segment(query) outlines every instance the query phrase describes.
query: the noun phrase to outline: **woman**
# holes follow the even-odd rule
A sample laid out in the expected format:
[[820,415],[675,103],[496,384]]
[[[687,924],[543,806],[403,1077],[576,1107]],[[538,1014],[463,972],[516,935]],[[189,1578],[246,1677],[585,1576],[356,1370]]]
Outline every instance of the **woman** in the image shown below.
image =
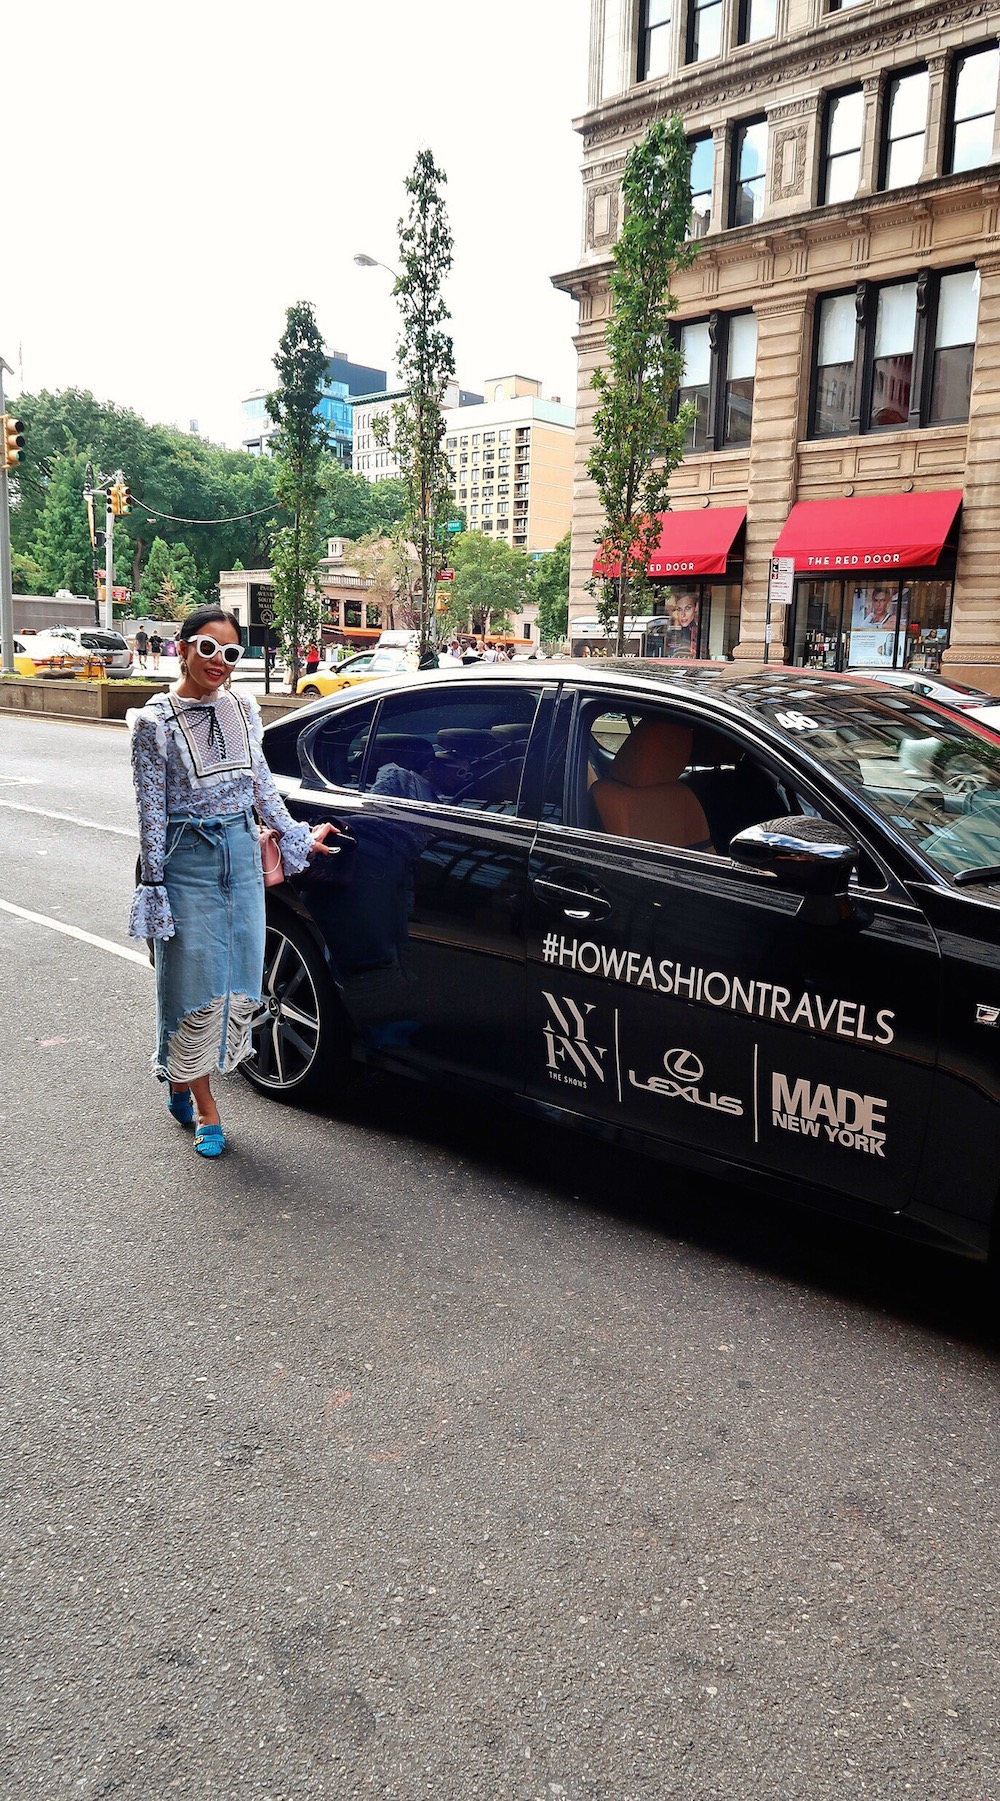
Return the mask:
[[168,1110],[183,1125],[196,1123],[195,1150],[204,1157],[220,1156],[226,1143],[210,1081],[214,1072],[228,1073],[250,1054],[249,1026],[261,1000],[265,925],[259,834],[254,815],[277,832],[285,874],[300,873],[313,853],[332,849],[321,842],[332,828],[295,823],[284,806],[263,756],[261,720],[255,700],[229,692],[229,678],[243,651],[235,616],[218,607],[202,606],[186,617],[177,639],[182,674],[171,690],[131,715],[133,772],[138,808],[142,879],[132,902],[129,929],[134,938],[156,940],[157,1047],[152,1062],[157,1077],[169,1083]]

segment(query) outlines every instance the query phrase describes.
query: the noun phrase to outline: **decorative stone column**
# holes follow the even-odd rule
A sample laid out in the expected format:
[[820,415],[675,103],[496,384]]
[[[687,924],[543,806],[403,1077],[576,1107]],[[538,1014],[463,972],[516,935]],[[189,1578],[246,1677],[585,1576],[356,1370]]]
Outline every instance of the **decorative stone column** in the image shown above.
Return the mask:
[[[769,565],[774,545],[797,494],[797,442],[802,427],[801,410],[809,386],[807,348],[813,304],[807,295],[797,295],[759,302],[754,308],[758,329],[757,357],[749,460],[748,511],[739,643],[734,657],[762,662],[765,651],[765,626]],[[774,609],[770,661],[782,662],[787,608]]]
[[858,190],[858,196],[871,194],[877,190],[880,150],[881,128],[881,75],[867,77],[862,83],[863,103],[863,118],[860,174]]
[[943,140],[946,120],[945,89],[945,80],[948,58],[944,53],[938,53],[927,58],[929,81],[927,128],[925,144],[925,157],[921,180],[929,180],[942,173],[944,148]]
[[[981,283],[965,469],[964,498],[949,649],[944,652],[943,671],[1000,694],[1000,590],[996,579],[1000,549],[1000,486],[997,479],[997,444],[1000,425],[1000,249],[993,249],[977,260]],[[994,242],[1000,217],[1000,190],[995,188],[991,210]]]

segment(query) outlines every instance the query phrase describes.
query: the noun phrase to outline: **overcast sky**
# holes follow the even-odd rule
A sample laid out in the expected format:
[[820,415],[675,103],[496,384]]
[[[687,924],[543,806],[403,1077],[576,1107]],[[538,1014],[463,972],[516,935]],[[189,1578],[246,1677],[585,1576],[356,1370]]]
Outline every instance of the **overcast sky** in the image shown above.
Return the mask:
[[22,356],[25,389],[83,387],[159,421],[198,424],[211,438],[237,446],[243,433],[240,400],[274,378],[271,362],[290,302],[313,301],[328,347],[391,371],[398,320],[388,275],[353,265],[357,250],[393,264],[406,174],[419,147],[428,146],[448,175],[446,198],[456,246],[448,288],[459,380],[480,391],[486,377],[515,371],[542,379],[543,391],[573,403],[575,304],[551,288],[549,276],[576,264],[581,236],[580,142],[570,123],[584,109],[589,0],[505,0],[501,6],[446,0],[143,0],[128,7],[82,7],[77,0],[36,0],[4,9],[3,46],[6,157],[0,306],[0,354],[15,367]]

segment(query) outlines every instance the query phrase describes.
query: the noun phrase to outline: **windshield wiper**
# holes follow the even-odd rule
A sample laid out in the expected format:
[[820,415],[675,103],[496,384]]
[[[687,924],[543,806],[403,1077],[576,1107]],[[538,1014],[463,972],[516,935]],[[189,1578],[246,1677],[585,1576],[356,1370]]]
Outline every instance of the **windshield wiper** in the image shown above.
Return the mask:
[[955,885],[963,885],[1000,879],[1000,863],[988,866],[976,867],[963,870],[954,875],[952,879]]

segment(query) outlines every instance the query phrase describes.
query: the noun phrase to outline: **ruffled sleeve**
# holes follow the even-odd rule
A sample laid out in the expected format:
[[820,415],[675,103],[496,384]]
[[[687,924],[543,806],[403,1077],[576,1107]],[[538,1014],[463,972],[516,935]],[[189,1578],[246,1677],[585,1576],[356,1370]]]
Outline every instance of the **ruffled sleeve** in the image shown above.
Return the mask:
[[263,727],[257,700],[251,695],[240,695],[239,700],[246,713],[250,736],[251,756],[256,808],[262,824],[275,830],[278,835],[283,868],[286,877],[301,873],[307,866],[313,847],[312,835],[309,827],[293,820],[278,791],[263,752]]
[[165,737],[162,722],[147,708],[130,718],[132,767],[138,813],[142,882],[135,891],[130,910],[129,935],[138,939],[164,939],[173,936],[175,929],[166,889],[163,882],[167,814]]

